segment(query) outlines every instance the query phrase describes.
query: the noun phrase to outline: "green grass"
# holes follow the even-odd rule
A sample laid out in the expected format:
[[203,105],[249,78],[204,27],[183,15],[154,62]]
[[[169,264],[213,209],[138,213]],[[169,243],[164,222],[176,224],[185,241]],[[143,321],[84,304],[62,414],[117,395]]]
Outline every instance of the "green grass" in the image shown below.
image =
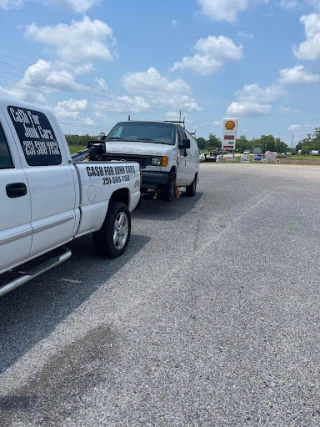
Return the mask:
[[71,154],[73,154],[81,150],[86,149],[86,146],[73,146],[69,145],[69,149]]
[[295,155],[291,156],[289,156],[285,157],[294,160],[320,160],[320,156],[314,155]]

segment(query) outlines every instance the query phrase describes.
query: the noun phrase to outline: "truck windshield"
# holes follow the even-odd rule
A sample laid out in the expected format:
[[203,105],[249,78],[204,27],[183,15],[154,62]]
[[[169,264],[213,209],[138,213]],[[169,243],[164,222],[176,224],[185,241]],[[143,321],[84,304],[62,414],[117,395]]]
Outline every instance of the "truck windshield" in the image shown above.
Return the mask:
[[167,123],[148,122],[120,122],[110,131],[105,140],[134,142],[137,141],[147,143],[153,143],[175,145],[175,126],[171,124]]

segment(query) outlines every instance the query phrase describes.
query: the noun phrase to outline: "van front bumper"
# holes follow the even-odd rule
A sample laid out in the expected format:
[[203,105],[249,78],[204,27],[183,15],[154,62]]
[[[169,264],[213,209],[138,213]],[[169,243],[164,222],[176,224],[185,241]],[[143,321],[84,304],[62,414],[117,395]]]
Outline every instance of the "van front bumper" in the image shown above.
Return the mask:
[[169,176],[169,172],[163,172],[143,171],[142,169],[142,179],[141,188],[148,189],[155,189],[160,185],[166,185],[168,182]]

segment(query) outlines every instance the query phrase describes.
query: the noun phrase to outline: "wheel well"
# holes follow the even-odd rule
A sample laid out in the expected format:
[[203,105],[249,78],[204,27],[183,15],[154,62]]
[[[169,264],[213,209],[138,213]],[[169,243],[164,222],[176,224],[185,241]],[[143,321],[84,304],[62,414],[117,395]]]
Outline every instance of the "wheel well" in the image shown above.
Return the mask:
[[174,172],[176,175],[176,171],[177,172],[175,167],[174,166],[172,167],[170,172]]
[[125,203],[128,207],[129,205],[129,190],[124,188],[117,190],[111,195],[110,201],[119,202]]

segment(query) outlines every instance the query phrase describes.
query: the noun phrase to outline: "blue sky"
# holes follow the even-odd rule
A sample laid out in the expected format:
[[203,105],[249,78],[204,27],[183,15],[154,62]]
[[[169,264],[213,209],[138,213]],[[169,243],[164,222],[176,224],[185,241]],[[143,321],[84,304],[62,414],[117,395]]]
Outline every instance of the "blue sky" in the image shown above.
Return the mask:
[[206,138],[210,133],[222,136],[221,119],[229,117],[239,118],[239,136],[243,134],[250,138],[266,134],[278,136],[290,146],[293,133],[295,144],[319,124],[320,42],[320,0],[163,0],[159,1],[145,0],[0,0],[0,13],[3,38],[0,49],[0,95],[48,106],[53,109],[66,133],[89,134],[93,135],[108,130],[118,121],[127,119],[129,113],[133,119],[159,120],[178,119],[180,109],[186,118],[186,128]]

